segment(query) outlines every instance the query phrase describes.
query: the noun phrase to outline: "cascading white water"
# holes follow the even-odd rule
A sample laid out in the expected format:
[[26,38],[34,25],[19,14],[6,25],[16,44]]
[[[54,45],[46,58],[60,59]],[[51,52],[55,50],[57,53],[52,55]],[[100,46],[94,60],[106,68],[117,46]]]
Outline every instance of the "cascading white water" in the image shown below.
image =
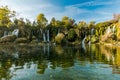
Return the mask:
[[92,36],[94,32],[94,28],[92,28],[91,30],[91,34]]
[[37,70],[37,64],[33,63],[35,62],[30,62],[31,65],[28,66],[30,66],[30,70]]
[[47,54],[49,57],[50,48],[50,44],[48,42],[47,47]]
[[17,38],[19,34],[19,29],[15,29],[11,32],[12,31],[8,31],[10,32],[4,31],[4,34],[2,38],[12,35],[15,35]]
[[60,29],[58,29],[58,35],[60,33]]
[[89,47],[91,43],[91,38],[94,32],[94,28],[92,28],[90,32],[90,41],[88,43]]
[[49,30],[47,30],[47,41],[49,42],[50,41],[49,38]]
[[44,45],[43,49],[44,55],[46,52],[46,45]]
[[46,36],[44,32],[43,34],[43,39],[45,43],[46,41]]
[[90,40],[88,43],[89,47],[91,43],[91,42]]
[[18,51],[14,53],[13,56],[13,57],[18,59],[19,57],[19,52]]
[[12,35],[16,35],[14,36],[18,37],[19,31],[19,29],[14,29],[14,32],[13,30]]
[[7,36],[8,34],[7,30],[6,32],[5,30],[4,33],[3,37]]
[[115,33],[115,26],[116,28],[115,24],[112,29],[112,32]]
[[12,32],[10,31],[9,30],[8,35],[12,35]]
[[86,50],[85,43],[86,35],[82,41],[82,47],[85,51]]
[[106,31],[106,34],[109,34],[111,32],[111,28],[109,26]]

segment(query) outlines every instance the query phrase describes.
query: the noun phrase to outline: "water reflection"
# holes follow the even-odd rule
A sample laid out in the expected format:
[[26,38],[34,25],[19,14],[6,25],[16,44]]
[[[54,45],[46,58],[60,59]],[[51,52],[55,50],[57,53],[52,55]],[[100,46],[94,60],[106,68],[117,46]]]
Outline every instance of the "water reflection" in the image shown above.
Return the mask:
[[[111,46],[97,45],[86,46],[86,50],[85,52],[83,48],[82,50],[82,46],[59,46],[61,45],[52,46],[49,44],[47,44],[43,46],[33,45],[35,46],[31,45],[27,46],[27,45],[3,45],[0,46],[0,80],[77,80],[81,79],[86,80],[90,80],[92,79],[103,80],[105,76],[109,80],[118,79],[120,75],[120,47]],[[114,75],[114,76],[111,75],[115,74]]]

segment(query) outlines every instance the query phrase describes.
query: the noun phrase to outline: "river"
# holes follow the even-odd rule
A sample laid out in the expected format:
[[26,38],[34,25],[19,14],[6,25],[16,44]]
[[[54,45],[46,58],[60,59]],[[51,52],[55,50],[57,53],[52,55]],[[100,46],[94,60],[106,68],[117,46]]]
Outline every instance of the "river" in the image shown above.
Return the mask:
[[113,46],[95,45],[86,46],[86,50],[80,46],[59,46],[61,45],[52,46],[48,44],[47,44],[43,46],[36,45],[32,46],[22,45],[0,45],[0,80],[119,80],[120,78],[120,47]]

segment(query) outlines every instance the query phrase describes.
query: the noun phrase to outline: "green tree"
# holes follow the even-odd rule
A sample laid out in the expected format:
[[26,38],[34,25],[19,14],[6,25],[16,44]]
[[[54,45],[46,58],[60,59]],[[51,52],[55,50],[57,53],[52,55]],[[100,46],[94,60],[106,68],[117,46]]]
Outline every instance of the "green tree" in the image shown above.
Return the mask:
[[39,42],[41,38],[42,39],[45,40],[42,38],[43,34],[45,34],[46,29],[48,20],[46,19],[43,13],[39,13],[41,14],[38,14],[37,18],[37,22],[38,26],[37,24],[38,30],[37,32],[38,36],[38,40]]
[[77,36],[77,35],[74,29],[70,29],[68,33],[68,41],[72,42],[76,40]]
[[14,11],[9,10],[8,7],[9,6],[2,7],[4,6],[0,7],[0,26],[7,26],[9,22],[11,22],[10,18],[14,17],[16,12]]
[[73,25],[75,21],[75,20],[70,18],[66,16],[65,15],[62,19],[63,27],[67,30],[68,30],[73,27]]
[[43,13],[39,13],[41,14],[38,14],[37,19],[38,26],[43,29],[46,28],[47,23],[48,21],[45,17]]
[[85,21],[81,21],[76,25],[78,26],[79,34],[79,39],[85,38],[83,37],[86,35],[87,31],[86,32],[87,27],[87,23]]
[[54,27],[55,27],[56,19],[53,17],[50,22],[50,24]]

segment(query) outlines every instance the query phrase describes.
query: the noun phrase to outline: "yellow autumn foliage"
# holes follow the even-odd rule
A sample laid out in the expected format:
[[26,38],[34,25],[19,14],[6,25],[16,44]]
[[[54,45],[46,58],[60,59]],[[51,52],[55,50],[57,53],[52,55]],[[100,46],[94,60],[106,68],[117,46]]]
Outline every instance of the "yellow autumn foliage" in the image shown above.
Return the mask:
[[55,37],[55,41],[57,44],[61,44],[64,38],[65,37],[63,33],[61,33],[57,34],[57,36]]

